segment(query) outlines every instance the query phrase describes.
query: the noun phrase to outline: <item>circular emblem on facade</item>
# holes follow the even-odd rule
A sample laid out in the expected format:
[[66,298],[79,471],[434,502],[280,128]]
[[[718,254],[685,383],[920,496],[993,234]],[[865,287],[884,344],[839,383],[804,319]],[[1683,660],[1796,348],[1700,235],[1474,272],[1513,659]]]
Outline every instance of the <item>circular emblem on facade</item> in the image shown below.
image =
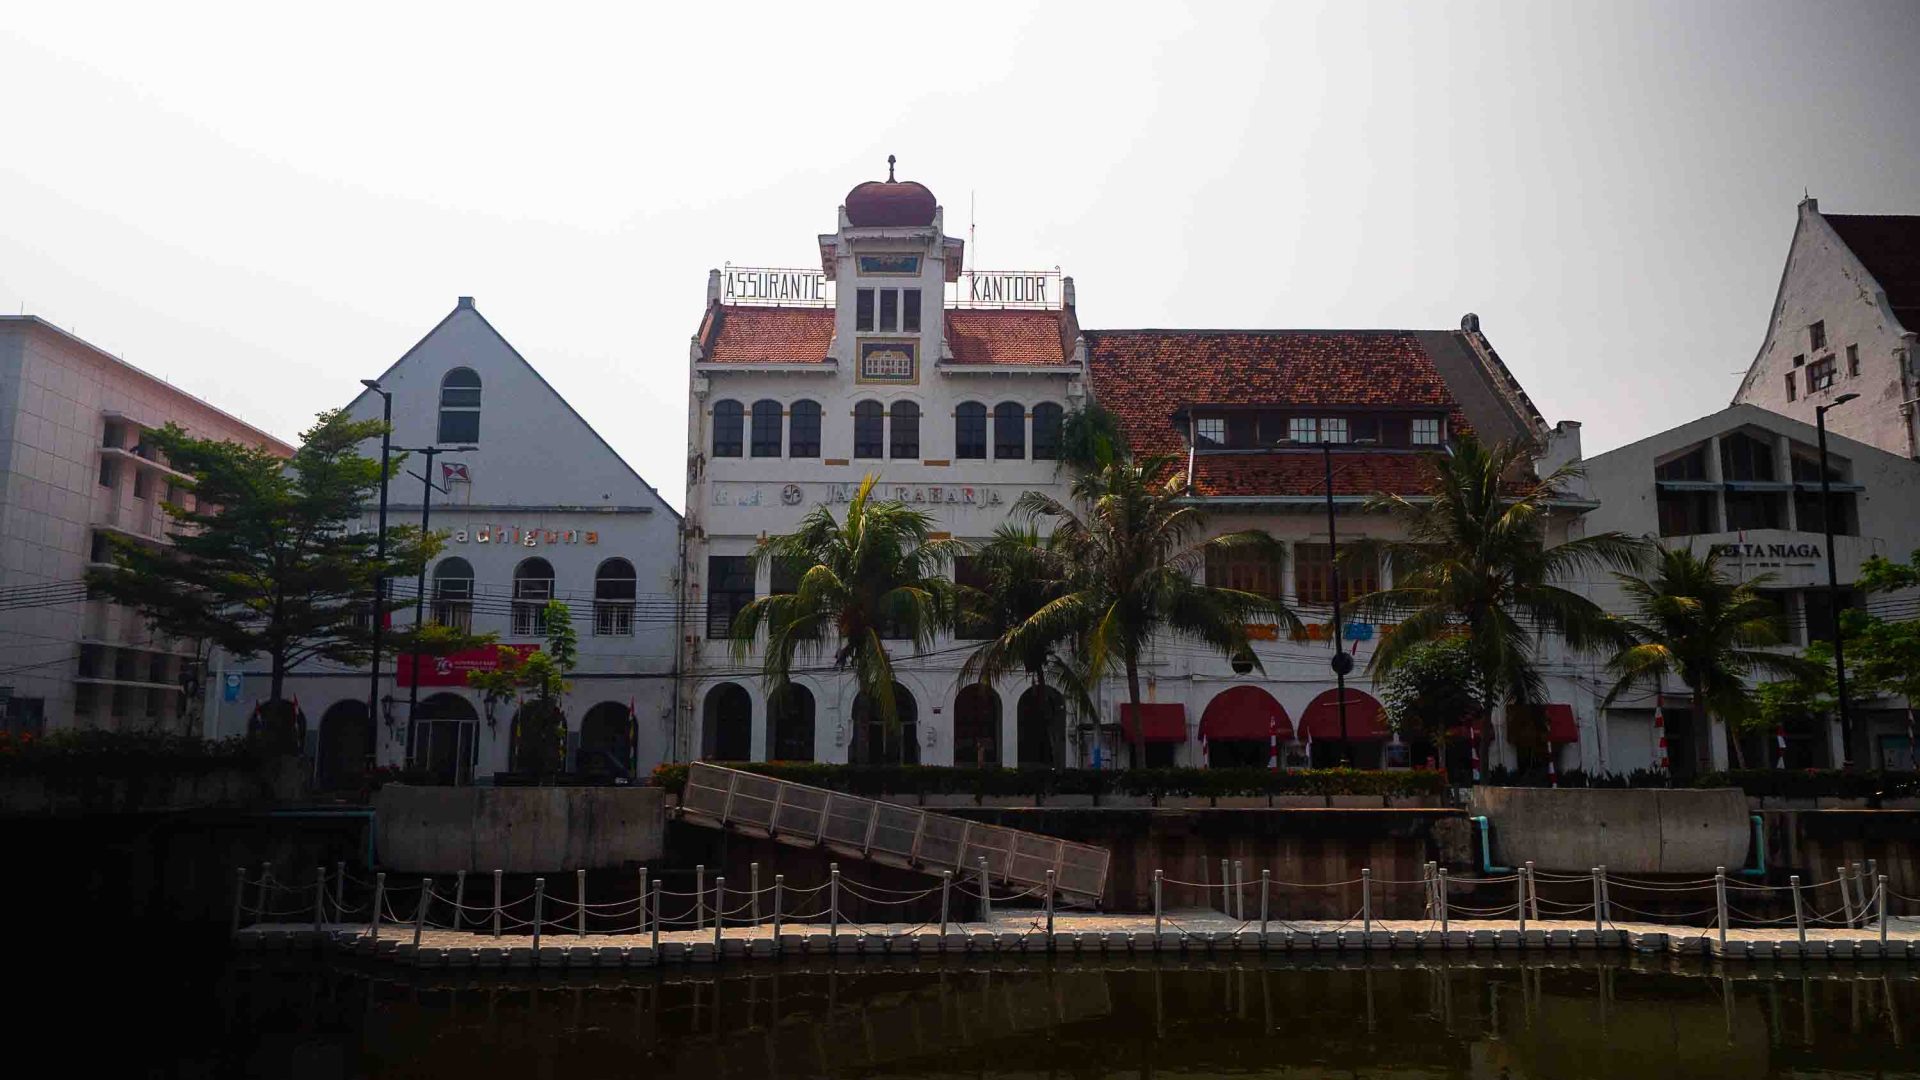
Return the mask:
[[781,497],[783,504],[791,506],[799,504],[803,498],[802,488],[796,483],[788,483],[781,489]]

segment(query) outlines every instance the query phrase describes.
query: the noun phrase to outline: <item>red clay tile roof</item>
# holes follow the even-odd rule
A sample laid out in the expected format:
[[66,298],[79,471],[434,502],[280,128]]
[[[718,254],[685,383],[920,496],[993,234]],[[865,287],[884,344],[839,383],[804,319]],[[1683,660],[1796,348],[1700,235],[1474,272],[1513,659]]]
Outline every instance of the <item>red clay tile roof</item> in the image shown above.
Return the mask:
[[1058,365],[1068,362],[1061,331],[1060,313],[1047,310],[949,309],[945,312],[947,336],[955,364]]
[[[1413,333],[1404,331],[1086,331],[1094,397],[1117,416],[1136,452],[1185,454],[1185,441],[1173,418],[1181,409],[1194,404],[1425,407],[1446,408],[1450,428],[1458,433],[1472,430],[1438,368]],[[1200,454],[1195,462],[1194,490],[1202,496],[1275,496],[1324,494],[1324,461],[1317,451],[1280,451],[1262,454]],[[1368,451],[1335,456],[1335,494],[1423,493],[1429,471],[1420,452]]]
[[768,307],[721,305],[711,308],[699,334],[706,350],[705,360],[712,363],[825,362],[834,332],[835,312],[828,308]]
[[1865,266],[1886,293],[1889,304],[1905,329],[1920,330],[1920,216],[1822,214],[1824,218]]
[[[1195,460],[1194,492],[1204,497],[1294,496],[1322,496],[1325,492],[1325,466],[1322,454],[1316,450],[1297,450],[1260,454],[1198,454]],[[1426,493],[1432,471],[1422,452],[1366,451],[1335,455],[1333,483],[1335,496],[1370,496],[1381,492],[1408,495]]]
[[[706,349],[705,361],[713,363],[825,362],[834,332],[835,313],[832,308],[719,305],[710,309],[698,333]],[[950,309],[945,312],[948,339],[955,363],[1022,366],[1066,364],[1060,312],[1046,310]]]

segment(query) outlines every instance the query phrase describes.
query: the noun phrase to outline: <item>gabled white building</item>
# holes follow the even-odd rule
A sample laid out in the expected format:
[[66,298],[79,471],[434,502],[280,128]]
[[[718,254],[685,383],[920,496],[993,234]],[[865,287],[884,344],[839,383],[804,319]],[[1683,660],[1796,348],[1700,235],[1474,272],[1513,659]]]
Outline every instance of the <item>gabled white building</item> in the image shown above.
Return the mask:
[[[543,642],[542,608],[550,597],[568,604],[581,645],[568,707],[570,766],[580,771],[641,774],[669,756],[672,705],[679,517],[463,296],[452,312],[376,380],[392,396],[393,446],[462,448],[437,455],[425,477],[435,485],[428,505],[429,525],[446,538],[445,548],[427,569],[419,606],[424,619],[496,634],[501,644],[532,650]],[[428,771],[442,782],[480,781],[513,768],[513,703],[489,706],[466,683],[467,672],[496,663],[495,648],[420,662],[417,687],[413,660],[388,646],[376,695],[367,670],[299,669],[287,683],[309,721],[309,745],[322,786],[350,783],[367,760]],[[241,731],[265,687],[265,673],[249,667],[215,675],[213,727],[222,735]],[[426,455],[414,452],[389,491],[389,524],[421,522]],[[355,419],[380,419],[383,398],[369,389],[346,406]],[[415,597],[414,580],[390,582],[394,596]],[[412,623],[410,610],[392,617],[396,628]],[[369,507],[363,525],[374,528],[375,508]],[[378,458],[377,440],[362,451]]]
[[1848,392],[1860,397],[1827,415],[1829,430],[1905,458],[1920,458],[1920,416],[1915,415],[1920,393],[1920,216],[1823,214],[1814,198],[1800,203],[1795,230],[1762,345],[1732,402],[1753,404],[1811,424],[1814,409]]

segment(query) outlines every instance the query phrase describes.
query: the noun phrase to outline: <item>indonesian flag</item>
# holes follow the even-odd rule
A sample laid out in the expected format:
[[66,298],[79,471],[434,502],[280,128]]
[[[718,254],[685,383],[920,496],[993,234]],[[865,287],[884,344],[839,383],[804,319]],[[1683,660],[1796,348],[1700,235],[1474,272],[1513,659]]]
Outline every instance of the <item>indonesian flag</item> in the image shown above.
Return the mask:
[[1478,783],[1482,779],[1477,726],[1470,726],[1468,736],[1470,755],[1471,778],[1474,783]]
[[1547,773],[1551,788],[1558,788],[1558,779],[1556,763],[1556,752],[1553,746],[1548,744]]
[[1653,718],[1653,723],[1656,735],[1657,767],[1663,771],[1669,770],[1670,766],[1663,708],[1663,695],[1656,694],[1656,708]]
[[1778,725],[1776,729],[1776,769],[1785,769],[1785,753],[1787,742],[1785,729],[1783,725]]

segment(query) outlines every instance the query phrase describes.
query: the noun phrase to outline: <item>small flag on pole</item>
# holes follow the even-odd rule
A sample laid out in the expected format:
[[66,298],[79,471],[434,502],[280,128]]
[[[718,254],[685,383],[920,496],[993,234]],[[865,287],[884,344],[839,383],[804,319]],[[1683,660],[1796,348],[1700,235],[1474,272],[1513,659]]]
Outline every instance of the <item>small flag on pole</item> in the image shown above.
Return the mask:
[[1304,750],[1307,766],[1310,770],[1313,766],[1312,750],[1313,744],[1313,739],[1311,726],[1304,727]]
[[1657,767],[1662,771],[1668,771],[1670,767],[1663,706],[1663,696],[1656,694],[1656,708],[1652,719],[1656,737],[1656,747]]
[[1556,749],[1550,742],[1548,746],[1547,767],[1547,773],[1551,788],[1558,788],[1558,779],[1556,763]]
[[1270,746],[1269,751],[1269,769],[1273,772],[1278,772],[1280,767],[1279,746],[1279,719],[1277,715],[1270,718],[1269,729]]
[[1474,783],[1479,783],[1482,777],[1481,772],[1479,746],[1479,739],[1477,726],[1470,726],[1468,730],[1468,736],[1470,755],[1471,777]]
[[1786,733],[1783,725],[1778,725],[1775,732],[1776,740],[1776,769],[1785,769],[1785,753],[1787,744]]

